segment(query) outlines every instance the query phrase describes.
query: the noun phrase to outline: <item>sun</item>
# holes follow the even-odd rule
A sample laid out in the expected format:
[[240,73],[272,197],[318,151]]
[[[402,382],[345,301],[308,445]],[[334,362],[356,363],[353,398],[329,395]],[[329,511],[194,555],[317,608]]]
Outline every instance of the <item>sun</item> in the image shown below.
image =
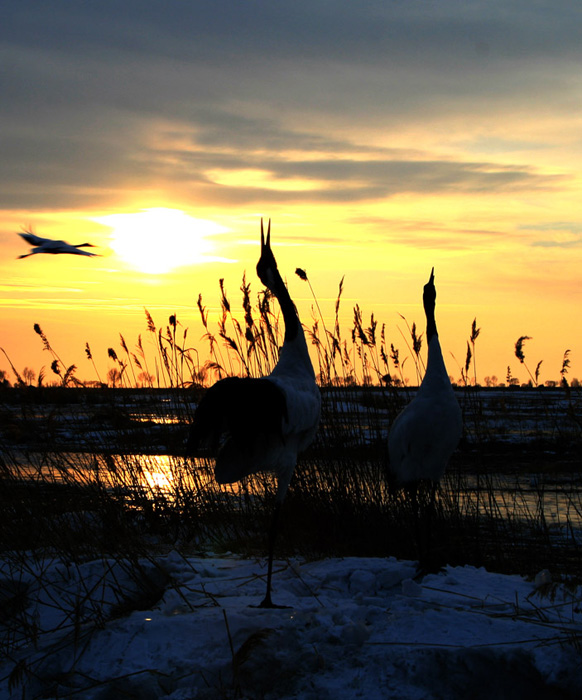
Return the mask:
[[151,208],[134,213],[112,214],[95,220],[112,228],[110,246],[121,259],[142,272],[152,274],[163,274],[177,267],[222,259],[210,255],[213,247],[206,237],[228,230],[213,221],[195,218],[180,210],[165,208]]

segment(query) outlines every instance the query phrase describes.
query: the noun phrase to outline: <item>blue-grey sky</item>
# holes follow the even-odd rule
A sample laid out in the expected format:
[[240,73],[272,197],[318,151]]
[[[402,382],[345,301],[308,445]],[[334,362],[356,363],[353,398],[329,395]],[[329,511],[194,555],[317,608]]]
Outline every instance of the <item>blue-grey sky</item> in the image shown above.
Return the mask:
[[[447,322],[454,330],[481,313],[497,341],[487,349],[501,374],[508,361],[499,348],[511,348],[511,334],[541,336],[557,317],[561,333],[555,357],[569,341],[567,322],[579,304],[582,218],[579,214],[582,93],[582,8],[573,2],[432,0],[332,1],[80,1],[2,0],[0,12],[0,260],[7,289],[0,311],[22,308],[18,287],[31,282],[13,260],[22,247],[13,232],[28,222],[49,235],[73,225],[106,243],[105,229],[94,222],[104,216],[164,206],[217,222],[233,234],[222,237],[215,261],[230,257],[252,271],[252,252],[245,259],[237,243],[247,242],[259,212],[274,216],[286,246],[319,245],[307,260],[314,272],[320,265],[322,296],[332,298],[335,283],[344,271],[353,276],[353,298],[394,314],[392,304],[413,305],[420,277],[436,263],[449,304]],[[532,302],[541,286],[545,291],[542,307]],[[208,268],[215,278],[225,271]]]

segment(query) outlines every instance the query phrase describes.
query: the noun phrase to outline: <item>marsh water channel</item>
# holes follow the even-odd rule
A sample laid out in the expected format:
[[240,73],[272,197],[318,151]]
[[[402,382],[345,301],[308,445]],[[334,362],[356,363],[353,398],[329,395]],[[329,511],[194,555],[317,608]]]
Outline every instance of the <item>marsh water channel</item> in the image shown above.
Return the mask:
[[[184,492],[195,493],[202,499],[207,492],[220,492],[225,498],[240,499],[242,494],[263,495],[266,487],[273,484],[269,477],[249,477],[244,484],[216,485],[212,475],[212,460],[204,458],[187,460],[179,456],[155,454],[127,454],[121,455],[74,452],[74,453],[27,452],[12,454],[12,473],[22,480],[37,484],[96,486],[114,491],[124,496],[128,506],[144,498],[171,502],[181,499]],[[484,516],[497,518],[530,521],[542,519],[549,532],[557,536],[573,536],[582,543],[582,472],[546,473],[540,471],[478,474],[462,471],[457,466],[450,468],[439,487],[438,498],[454,504],[461,511],[473,510]],[[388,488],[383,484],[377,500],[389,500]],[[298,468],[317,468],[304,459]],[[337,468],[346,469],[345,462]]]
[[[209,495],[234,501],[261,495],[273,485],[269,477],[258,476],[245,483],[219,487],[212,478],[212,460],[205,456],[187,460],[182,456],[190,420],[198,397],[191,392],[88,390],[68,389],[41,393],[7,390],[0,399],[0,437],[2,448],[1,478],[34,484],[97,486],[117,493],[130,505],[149,499],[171,503],[188,499],[201,501]],[[581,396],[560,390],[506,389],[464,390],[457,392],[464,415],[465,434],[439,487],[438,498],[446,507],[490,518],[535,522],[554,538],[571,538],[582,544],[582,466],[580,462]],[[351,470],[365,495],[388,508],[390,496],[383,478],[387,434],[391,420],[414,393],[358,387],[324,390],[322,419],[316,443],[301,459],[297,472],[320,470],[322,489],[331,474],[328,497],[333,500],[335,476],[344,470]]]

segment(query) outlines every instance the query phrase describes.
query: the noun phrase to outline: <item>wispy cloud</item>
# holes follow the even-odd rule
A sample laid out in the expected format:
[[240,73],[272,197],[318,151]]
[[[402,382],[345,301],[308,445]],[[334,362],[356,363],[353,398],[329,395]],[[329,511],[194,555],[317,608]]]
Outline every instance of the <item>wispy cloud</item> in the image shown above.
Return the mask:
[[543,234],[543,237],[534,239],[531,243],[533,247],[556,248],[573,248],[582,247],[582,223],[578,222],[549,222],[545,223],[519,226],[520,230],[528,231]]
[[543,248],[577,248],[582,247],[582,226],[579,224],[556,223],[554,224],[548,224],[526,227],[531,231],[539,231],[544,233],[544,238],[539,238],[531,242],[532,246]]
[[502,230],[473,227],[463,227],[451,225],[446,225],[439,221],[427,219],[405,219],[394,217],[361,216],[348,219],[350,224],[362,226],[368,231],[375,231],[374,238],[400,245],[409,246],[413,240],[415,248],[427,248],[445,250],[470,250],[479,245],[499,242],[507,238],[507,232]]
[[63,287],[42,284],[36,285],[30,283],[26,284],[20,284],[0,284],[0,292],[23,293],[32,293],[36,294],[43,293],[70,293],[75,294],[84,292],[81,288]]
[[[133,314],[140,317],[143,313],[144,304],[138,300],[85,299],[81,301],[63,298],[39,297],[35,298],[0,298],[0,308],[9,309],[45,310],[78,311],[81,302],[83,311],[115,312],[119,314]],[[168,308],[173,311],[193,314],[193,305],[184,305],[172,303],[170,307],[168,304],[156,304],[148,303],[147,307],[150,312],[162,311],[167,312]]]

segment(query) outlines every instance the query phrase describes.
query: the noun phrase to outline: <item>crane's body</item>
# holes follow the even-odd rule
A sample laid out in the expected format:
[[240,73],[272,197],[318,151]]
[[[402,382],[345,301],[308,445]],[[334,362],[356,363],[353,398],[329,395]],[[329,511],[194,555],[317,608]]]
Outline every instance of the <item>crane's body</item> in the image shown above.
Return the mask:
[[35,247],[27,254],[20,255],[19,259],[25,258],[37,254],[68,254],[88,256],[92,257],[98,255],[81,249],[87,247],[95,247],[90,243],[85,243],[77,245],[72,245],[60,240],[49,239],[40,237],[30,231],[26,231],[18,234],[30,245]]
[[[435,568],[430,542],[436,537],[432,531],[432,519],[435,503],[436,488],[445,471],[448,462],[462,435],[462,413],[451,385],[441,351],[435,320],[436,292],[433,267],[430,278],[423,291],[423,304],[427,321],[426,334],[428,346],[427,366],[424,378],[415,397],[396,418],[390,429],[388,440],[389,463],[388,468],[390,481],[404,488],[410,499],[413,512],[415,533],[421,566],[421,572]],[[422,537],[419,515],[419,487],[426,484],[429,488],[429,497],[424,521],[426,532]]]
[[435,483],[442,477],[451,454],[457,446],[462,434],[462,417],[461,410],[451,385],[442,354],[435,319],[436,293],[433,268],[430,278],[423,291],[423,302],[427,323],[426,334],[428,345],[428,355],[425,375],[416,395],[397,417],[391,427],[388,440],[390,474],[398,484],[413,484],[425,479]]
[[389,468],[396,483],[403,484],[425,480],[438,482],[444,474],[449,459],[459,442],[462,431],[462,421],[461,410],[447,374],[438,338],[436,334],[428,342],[428,358],[425,376],[415,397],[396,418],[390,430],[388,443],[390,463]]
[[275,607],[271,600],[271,584],[273,553],[280,508],[297,464],[297,457],[313,440],[317,431],[321,407],[321,399],[303,330],[297,312],[279,272],[270,247],[270,223],[265,241],[261,221],[261,256],[257,265],[257,275],[279,301],[285,324],[285,338],[277,364],[269,375],[259,378],[245,378],[231,377],[220,380],[209,389],[197,407],[189,436],[187,452],[192,453],[201,445],[208,445],[216,451],[215,477],[219,484],[232,483],[259,471],[274,471],[278,482],[275,506],[269,536],[269,553],[267,583],[267,592],[261,607]]

